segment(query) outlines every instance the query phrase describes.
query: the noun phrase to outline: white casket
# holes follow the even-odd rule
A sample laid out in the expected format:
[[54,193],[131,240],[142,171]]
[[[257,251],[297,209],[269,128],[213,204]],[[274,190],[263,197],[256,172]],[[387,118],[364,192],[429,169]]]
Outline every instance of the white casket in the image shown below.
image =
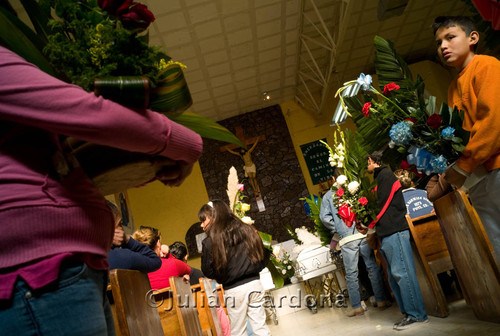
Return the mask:
[[304,281],[336,270],[337,268],[331,256],[329,247],[320,245],[313,245],[301,251],[297,257],[296,262],[297,263],[296,274]]

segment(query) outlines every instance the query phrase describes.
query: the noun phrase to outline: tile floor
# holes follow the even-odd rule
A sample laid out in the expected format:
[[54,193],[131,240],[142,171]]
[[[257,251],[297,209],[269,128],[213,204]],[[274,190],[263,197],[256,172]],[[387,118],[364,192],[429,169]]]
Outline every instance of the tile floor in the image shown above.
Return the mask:
[[273,336],[291,336],[298,335],[315,336],[338,335],[354,336],[361,335],[393,335],[398,334],[430,336],[437,335],[449,335],[458,336],[462,335],[473,336],[495,336],[500,335],[500,323],[495,323],[480,321],[474,315],[472,310],[466,304],[464,299],[450,303],[450,314],[447,318],[429,317],[430,323],[421,325],[402,331],[396,331],[392,329],[394,323],[401,320],[402,316],[399,311],[398,307],[394,305],[384,311],[379,311],[375,308],[369,306],[364,315],[350,318],[344,315],[348,308],[319,308],[318,313],[313,314],[307,309],[284,315],[278,317],[278,325],[274,325],[270,320],[268,324]]

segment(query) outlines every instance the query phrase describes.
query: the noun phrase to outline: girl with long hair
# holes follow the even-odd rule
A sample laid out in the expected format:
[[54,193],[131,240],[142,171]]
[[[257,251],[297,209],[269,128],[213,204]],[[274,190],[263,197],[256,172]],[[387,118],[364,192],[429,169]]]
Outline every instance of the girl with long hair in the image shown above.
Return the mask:
[[264,290],[260,282],[259,272],[266,266],[270,255],[269,250],[265,249],[258,233],[249,225],[242,222],[231,210],[225,202],[219,200],[215,200],[201,207],[199,214],[199,218],[207,235],[202,244],[202,270],[205,275],[223,285],[226,296],[226,306],[231,323],[231,335],[236,336],[243,336],[247,334],[247,319],[255,335],[260,336],[269,336],[270,332],[266,324],[266,316],[264,308]]

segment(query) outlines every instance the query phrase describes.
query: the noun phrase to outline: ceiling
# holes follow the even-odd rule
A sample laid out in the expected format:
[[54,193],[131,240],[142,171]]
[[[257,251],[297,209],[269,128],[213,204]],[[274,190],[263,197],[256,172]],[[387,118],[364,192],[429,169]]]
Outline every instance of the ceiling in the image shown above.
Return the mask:
[[408,3],[401,15],[379,21],[376,16],[380,1],[373,0],[158,0],[143,0],[157,18],[150,28],[150,44],[161,45],[168,55],[186,65],[185,75],[193,98],[191,111],[217,121],[282,102],[294,100],[314,113],[325,113],[324,100],[345,81],[357,78],[360,72],[373,73],[373,36],[378,35],[393,42],[398,52],[410,63],[424,59],[435,59],[435,49],[430,25],[436,16],[467,14],[466,5],[460,0],[381,0],[382,3]]

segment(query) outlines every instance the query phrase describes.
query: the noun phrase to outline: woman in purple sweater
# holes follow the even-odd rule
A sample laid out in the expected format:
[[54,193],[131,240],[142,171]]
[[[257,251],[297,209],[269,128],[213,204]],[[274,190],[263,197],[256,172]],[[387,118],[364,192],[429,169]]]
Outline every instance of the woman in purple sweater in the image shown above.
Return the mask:
[[92,182],[77,165],[68,165],[69,169],[59,169],[64,162],[58,135],[69,136],[97,144],[173,159],[178,163],[156,177],[166,185],[179,186],[189,174],[202,152],[202,139],[195,133],[159,114],[148,110],[132,110],[49,76],[11,51],[0,47],[0,322],[2,333],[22,335],[105,335],[115,333],[105,294],[108,267],[107,254],[110,248],[114,230],[113,216],[104,199]]

